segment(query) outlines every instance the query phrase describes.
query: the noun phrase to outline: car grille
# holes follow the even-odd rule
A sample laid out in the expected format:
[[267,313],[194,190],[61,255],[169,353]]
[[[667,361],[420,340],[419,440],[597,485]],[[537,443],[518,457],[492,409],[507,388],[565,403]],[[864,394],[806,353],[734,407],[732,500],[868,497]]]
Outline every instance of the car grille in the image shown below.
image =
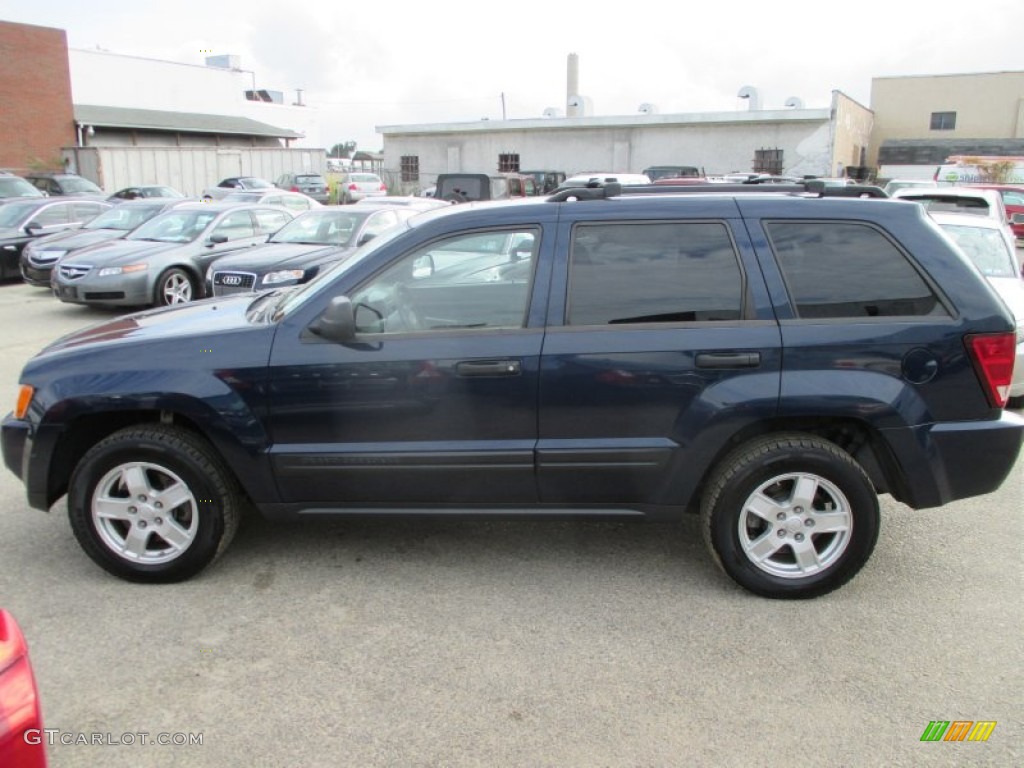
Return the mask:
[[61,278],[71,281],[79,279],[85,276],[92,269],[92,265],[62,265],[58,267]]
[[228,272],[215,272],[213,278],[213,291],[215,296],[219,296],[252,291],[256,280],[256,275],[252,273],[234,272]]
[[28,260],[31,264],[42,266],[50,265],[56,262],[66,251],[36,251],[29,255]]

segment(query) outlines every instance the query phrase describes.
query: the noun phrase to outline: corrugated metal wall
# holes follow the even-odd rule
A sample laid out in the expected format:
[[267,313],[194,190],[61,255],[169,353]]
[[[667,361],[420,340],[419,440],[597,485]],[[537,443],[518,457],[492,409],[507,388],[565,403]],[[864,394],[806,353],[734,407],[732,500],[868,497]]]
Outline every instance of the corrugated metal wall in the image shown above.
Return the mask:
[[170,186],[189,196],[198,196],[202,190],[230,176],[257,176],[272,182],[284,173],[301,171],[326,174],[326,151],[322,149],[295,148],[135,147],[105,147],[63,148],[62,153],[70,169],[92,180],[110,193],[131,185],[161,184]]

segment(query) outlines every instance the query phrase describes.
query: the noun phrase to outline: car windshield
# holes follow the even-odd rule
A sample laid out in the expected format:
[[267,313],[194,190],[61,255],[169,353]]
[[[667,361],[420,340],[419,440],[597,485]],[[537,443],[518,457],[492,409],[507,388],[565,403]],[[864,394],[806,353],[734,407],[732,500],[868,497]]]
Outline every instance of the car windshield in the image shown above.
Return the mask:
[[0,227],[13,227],[17,226],[30,215],[39,208],[35,205],[12,202],[4,205],[0,206]]
[[148,206],[117,206],[102,213],[87,223],[83,228],[88,230],[109,229],[131,231],[160,212],[162,205],[150,205]]
[[0,198],[19,197],[41,197],[42,193],[34,186],[21,178],[11,177],[0,177]]
[[276,233],[268,242],[275,243],[298,243],[332,245],[343,245],[348,243],[352,236],[369,214],[360,214],[334,210],[308,212],[297,217]]
[[174,243],[181,243],[190,242],[198,238],[209,225],[217,216],[216,211],[173,211],[162,214],[151,219],[131,233],[126,239],[133,240],[147,240]]
[[102,194],[102,190],[98,186],[84,178],[64,178],[60,180],[61,186],[66,193],[77,194],[87,193],[91,194],[95,193]]
[[321,176],[317,175],[300,175],[296,177],[296,183],[313,184],[324,184],[325,182]]
[[316,277],[292,291],[284,293],[273,310],[273,319],[279,319],[290,314],[333,285],[335,279],[360,263],[373,253],[407,231],[410,226],[405,222],[400,222],[358,249],[353,250],[350,255],[318,273]]
[[960,248],[970,259],[985,277],[1017,277],[1016,258],[1010,251],[1003,233],[996,229],[961,225],[946,224],[943,228]]
[[256,178],[248,178],[240,180],[247,189],[272,189],[274,188],[272,184],[265,180]]

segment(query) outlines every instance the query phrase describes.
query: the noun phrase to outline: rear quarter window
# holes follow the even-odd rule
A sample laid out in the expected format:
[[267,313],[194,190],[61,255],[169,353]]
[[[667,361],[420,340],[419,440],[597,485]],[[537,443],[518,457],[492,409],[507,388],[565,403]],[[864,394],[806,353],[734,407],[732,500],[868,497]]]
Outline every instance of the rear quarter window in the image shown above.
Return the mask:
[[854,318],[908,316],[948,316],[948,312],[922,275],[902,251],[882,232],[869,225],[855,222],[807,221],[803,222],[767,222],[765,226],[774,253],[785,280],[793,306],[800,318]]

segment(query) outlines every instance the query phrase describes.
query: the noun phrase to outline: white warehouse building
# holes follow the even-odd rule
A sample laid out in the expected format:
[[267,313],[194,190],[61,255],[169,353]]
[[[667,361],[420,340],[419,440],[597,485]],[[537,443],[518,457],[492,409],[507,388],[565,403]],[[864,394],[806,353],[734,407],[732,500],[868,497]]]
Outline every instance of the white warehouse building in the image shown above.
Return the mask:
[[[646,112],[625,116],[556,116],[523,119],[433,124],[377,126],[383,137],[383,165],[391,189],[409,194],[432,185],[439,173],[460,172],[492,173],[498,171],[546,169],[570,173],[596,171],[639,172],[652,165],[686,165],[702,167],[707,173],[758,172],[819,176],[854,175],[854,169],[863,168],[872,130],[873,112],[839,91],[833,91],[829,108],[808,109],[796,98],[788,100],[786,109],[761,109],[756,90],[746,87],[739,94],[749,99],[749,111],[676,114],[660,114],[648,104]],[[579,102],[569,97],[567,114],[572,115]]]

